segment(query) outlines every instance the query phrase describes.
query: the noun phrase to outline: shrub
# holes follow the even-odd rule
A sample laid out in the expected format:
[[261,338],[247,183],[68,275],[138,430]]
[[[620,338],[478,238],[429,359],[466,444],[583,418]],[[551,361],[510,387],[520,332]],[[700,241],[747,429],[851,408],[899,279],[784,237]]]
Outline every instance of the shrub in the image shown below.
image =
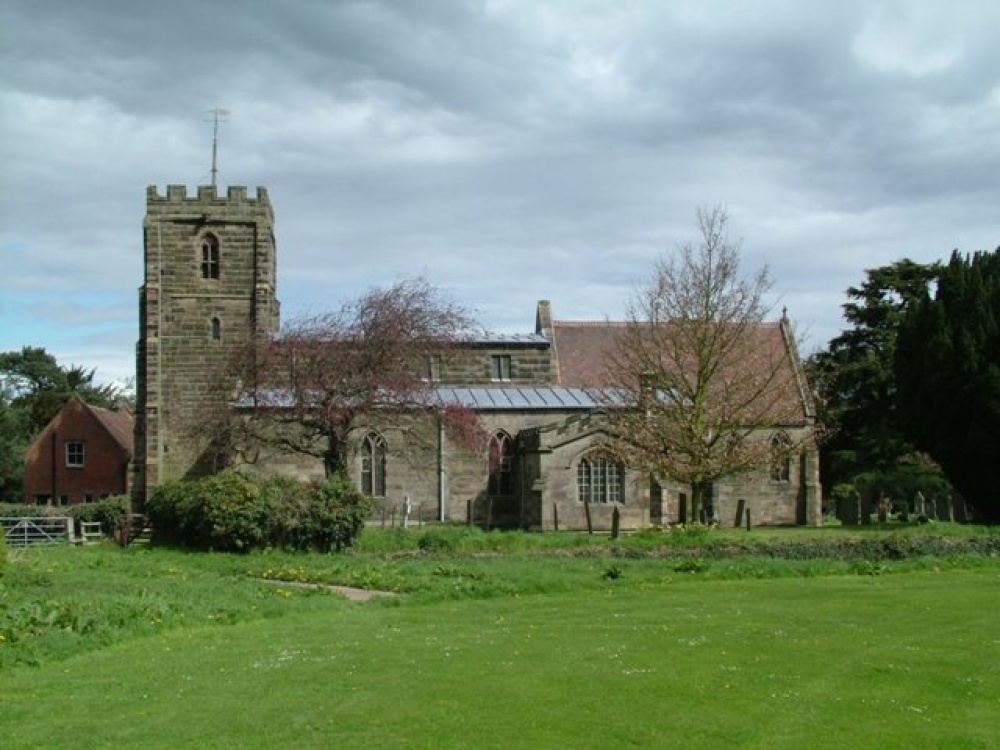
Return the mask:
[[75,505],[69,508],[68,513],[78,524],[82,522],[100,522],[103,535],[112,537],[125,523],[129,515],[131,506],[129,497],[125,495],[114,495],[102,499],[95,503],[87,503]]
[[350,546],[360,532],[371,509],[370,499],[355,490],[350,480],[341,476],[333,476],[325,484],[313,486],[310,490],[310,520],[312,524],[312,538],[310,546],[318,551],[343,550]]
[[438,529],[433,529],[425,532],[420,535],[417,541],[417,545],[420,550],[433,553],[445,553],[452,552],[455,547],[455,541],[453,535],[449,535],[446,531]]
[[369,502],[343,477],[333,477],[326,483],[307,486],[290,479],[278,477],[254,480],[233,470],[194,481],[166,483],[157,488],[147,502],[146,509],[156,540],[193,548],[226,551],[242,551],[266,547],[321,551],[342,550],[350,546],[359,533],[370,510]]
[[2,578],[5,572],[7,564],[7,549],[5,532],[4,527],[0,524],[0,578]]

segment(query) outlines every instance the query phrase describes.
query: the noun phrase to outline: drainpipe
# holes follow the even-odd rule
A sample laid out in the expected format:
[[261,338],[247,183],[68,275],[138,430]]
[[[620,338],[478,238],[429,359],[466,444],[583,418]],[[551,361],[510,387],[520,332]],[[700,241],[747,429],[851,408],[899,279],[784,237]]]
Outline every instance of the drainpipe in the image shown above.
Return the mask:
[[54,431],[51,436],[51,451],[52,455],[51,472],[51,486],[50,505],[56,504],[57,494],[57,433]]
[[444,428],[443,421],[439,416],[438,421],[438,457],[438,485],[439,521],[445,521],[445,477],[444,454]]

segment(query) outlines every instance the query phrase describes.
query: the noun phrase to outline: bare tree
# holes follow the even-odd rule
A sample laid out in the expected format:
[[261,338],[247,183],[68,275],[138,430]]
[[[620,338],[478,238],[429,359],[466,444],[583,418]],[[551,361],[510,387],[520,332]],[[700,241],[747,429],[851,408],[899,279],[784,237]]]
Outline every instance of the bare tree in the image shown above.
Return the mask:
[[254,342],[241,353],[237,365],[243,385],[239,404],[246,417],[240,422],[245,431],[239,441],[262,442],[285,452],[304,454],[322,460],[327,476],[346,471],[351,453],[351,432],[362,425],[403,426],[419,424],[421,416],[435,415],[460,443],[478,436],[476,416],[467,410],[439,402],[430,370],[432,359],[446,358],[456,345],[468,337],[475,325],[467,311],[446,298],[423,277],[404,280],[384,289],[373,289],[331,313],[303,317],[290,322],[275,341]]
[[[677,255],[658,261],[650,282],[637,290],[627,309],[626,319],[606,374],[612,387],[607,392],[613,447],[629,464],[648,470],[652,475],[690,485],[692,496],[691,518],[698,518],[711,484],[724,477],[767,466],[773,459],[774,444],[760,435],[760,429],[803,422],[803,395],[787,320],[777,325],[764,322],[770,310],[765,298],[772,285],[767,267],[750,276],[742,276],[739,268],[741,243],[728,238],[728,214],[722,207],[697,210],[700,244],[682,246]],[[782,445],[789,452],[797,449],[793,439]]]

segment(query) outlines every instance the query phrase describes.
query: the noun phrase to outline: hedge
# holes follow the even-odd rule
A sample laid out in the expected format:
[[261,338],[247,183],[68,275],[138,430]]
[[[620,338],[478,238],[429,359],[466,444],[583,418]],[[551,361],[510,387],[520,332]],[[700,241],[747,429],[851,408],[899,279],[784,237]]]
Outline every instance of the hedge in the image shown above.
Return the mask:
[[145,511],[153,530],[153,541],[202,550],[241,551],[267,547],[319,551],[342,550],[353,544],[370,510],[370,501],[355,490],[348,480],[335,476],[325,483],[306,485],[287,478],[273,477],[256,480],[235,471],[229,470],[203,479],[165,483],[158,487],[147,501]]

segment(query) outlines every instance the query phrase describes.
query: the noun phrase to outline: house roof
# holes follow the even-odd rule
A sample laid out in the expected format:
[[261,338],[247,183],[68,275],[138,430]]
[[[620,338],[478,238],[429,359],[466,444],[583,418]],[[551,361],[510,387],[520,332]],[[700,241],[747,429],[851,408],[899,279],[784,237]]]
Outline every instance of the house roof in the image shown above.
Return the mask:
[[76,414],[89,413],[107,432],[114,442],[131,456],[133,451],[133,431],[134,419],[132,413],[126,408],[116,411],[88,404],[81,399],[78,395],[74,394],[55,417],[38,433],[26,451],[26,459],[36,451],[41,441],[51,434],[52,430],[57,429],[68,419],[74,419],[71,415]]
[[131,454],[133,447],[133,435],[134,419],[132,413],[126,408],[115,411],[91,405],[85,404],[90,411],[102,424],[117,443]]
[[[576,389],[593,389],[605,387],[614,383],[615,379],[609,372],[612,357],[620,335],[625,331],[626,323],[619,321],[584,322],[578,321],[552,321],[552,332],[554,358],[557,363],[557,384],[563,388]],[[778,362],[779,371],[774,379],[775,386],[782,389],[779,401],[786,406],[795,405],[803,417],[813,417],[813,406],[794,348],[794,344],[786,320],[759,324],[749,334],[752,338],[748,351],[751,357],[759,355],[762,367],[771,367],[770,362]]]

